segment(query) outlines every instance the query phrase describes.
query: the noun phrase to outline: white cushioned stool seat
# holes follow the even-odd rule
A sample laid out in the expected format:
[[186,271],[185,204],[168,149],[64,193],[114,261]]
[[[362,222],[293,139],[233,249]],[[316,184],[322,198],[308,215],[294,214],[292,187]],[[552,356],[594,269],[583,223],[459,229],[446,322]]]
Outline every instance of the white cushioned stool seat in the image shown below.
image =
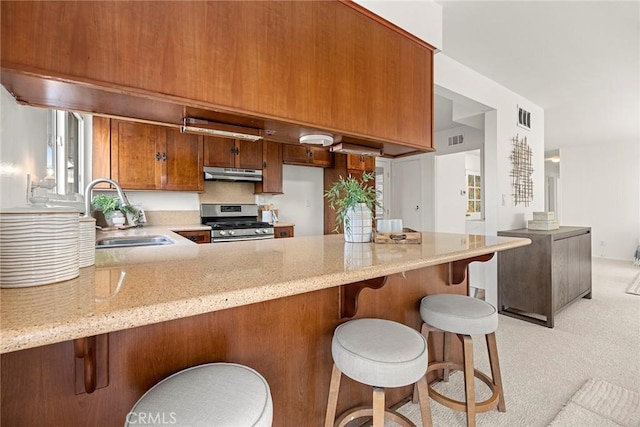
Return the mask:
[[230,363],[211,363],[185,369],[165,378],[145,393],[134,406],[128,415],[125,426],[146,425],[201,426],[227,426],[231,427],[244,426],[271,426],[273,414],[272,400],[268,383],[258,372],[246,366]]
[[415,383],[426,374],[428,362],[428,354],[426,340],[421,334],[405,325],[384,319],[356,319],[343,324],[336,328],[332,343],[332,353],[334,362],[341,372],[360,383],[380,387],[399,387]]
[[450,294],[437,294],[424,297],[421,302],[420,309],[421,316],[425,323],[433,327],[444,331],[468,335],[485,335],[496,331],[498,326],[498,314],[495,308],[490,304],[484,301],[474,298],[462,295]]

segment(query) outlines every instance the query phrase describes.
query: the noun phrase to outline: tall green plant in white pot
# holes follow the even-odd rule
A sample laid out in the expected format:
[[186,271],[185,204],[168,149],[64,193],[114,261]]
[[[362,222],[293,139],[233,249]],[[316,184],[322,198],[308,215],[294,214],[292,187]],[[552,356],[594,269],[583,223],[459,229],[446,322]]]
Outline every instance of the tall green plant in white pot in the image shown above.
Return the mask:
[[339,232],[344,229],[344,237],[346,242],[361,243],[371,241],[373,210],[378,204],[374,185],[367,184],[369,181],[373,181],[375,173],[364,173],[361,180],[350,176],[346,178],[340,177],[324,195],[328,200],[331,208],[336,211],[336,226],[333,232]]

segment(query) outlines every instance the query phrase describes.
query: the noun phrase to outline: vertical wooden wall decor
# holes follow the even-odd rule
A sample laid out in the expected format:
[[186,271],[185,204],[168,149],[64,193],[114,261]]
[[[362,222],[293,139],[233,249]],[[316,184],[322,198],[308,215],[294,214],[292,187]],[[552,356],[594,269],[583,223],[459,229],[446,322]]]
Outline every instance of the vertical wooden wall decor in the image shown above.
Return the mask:
[[533,172],[532,163],[532,151],[527,142],[526,136],[520,139],[518,134],[512,139],[513,145],[513,149],[510,157],[512,164],[512,170],[510,174],[512,181],[514,205],[522,204],[527,207],[533,199],[533,182],[531,177]]

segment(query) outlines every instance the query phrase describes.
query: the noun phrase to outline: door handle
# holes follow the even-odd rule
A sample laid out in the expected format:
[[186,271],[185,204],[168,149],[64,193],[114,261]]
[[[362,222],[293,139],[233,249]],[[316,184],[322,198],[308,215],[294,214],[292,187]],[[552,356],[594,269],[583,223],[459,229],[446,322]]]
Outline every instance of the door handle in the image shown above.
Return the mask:
[[416,211],[419,210],[420,206],[419,208],[419,205],[416,205],[415,209]]
[[161,155],[158,151],[155,156],[155,157],[158,162],[161,158]]

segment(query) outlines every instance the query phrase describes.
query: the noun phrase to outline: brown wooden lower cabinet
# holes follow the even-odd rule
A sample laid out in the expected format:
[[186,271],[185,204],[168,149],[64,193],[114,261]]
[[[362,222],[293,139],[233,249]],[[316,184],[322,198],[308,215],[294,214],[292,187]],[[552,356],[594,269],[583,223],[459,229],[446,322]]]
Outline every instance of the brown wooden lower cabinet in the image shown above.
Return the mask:
[[196,243],[200,244],[211,243],[211,231],[207,230],[184,230],[182,231],[175,231],[175,233],[180,235]]
[[498,256],[498,297],[499,313],[553,328],[555,315],[568,305],[583,297],[590,299],[592,287],[591,266],[591,229],[587,227],[561,227],[555,230],[544,231],[521,229],[497,232],[499,236],[531,238],[532,244],[511,250],[500,252]]
[[274,226],[274,237],[277,238],[290,238],[294,237],[294,226]]
[[[323,426],[332,365],[331,342],[334,329],[349,318],[340,318],[340,286],[308,293],[156,324],[108,333],[108,385],[89,394],[76,394],[76,362],[73,340],[1,355],[1,417],[4,426],[122,426],[128,413],[137,400],[150,388],[164,378],[187,367],[215,361],[235,362],[251,366],[264,375],[270,386],[274,405],[274,426]],[[357,317],[376,317],[398,321],[418,330],[421,324],[419,301],[426,294],[447,293],[466,294],[466,283],[448,287],[448,264],[405,272],[406,278],[399,274],[389,276],[386,284],[380,289],[363,289],[359,295]],[[338,412],[352,406],[371,403],[372,388],[343,377],[340,391]],[[387,404],[392,405],[407,399],[413,390],[408,386],[387,391]],[[460,360],[460,349],[457,340],[453,340],[453,360]],[[441,345],[430,349],[430,359],[441,353]]]

